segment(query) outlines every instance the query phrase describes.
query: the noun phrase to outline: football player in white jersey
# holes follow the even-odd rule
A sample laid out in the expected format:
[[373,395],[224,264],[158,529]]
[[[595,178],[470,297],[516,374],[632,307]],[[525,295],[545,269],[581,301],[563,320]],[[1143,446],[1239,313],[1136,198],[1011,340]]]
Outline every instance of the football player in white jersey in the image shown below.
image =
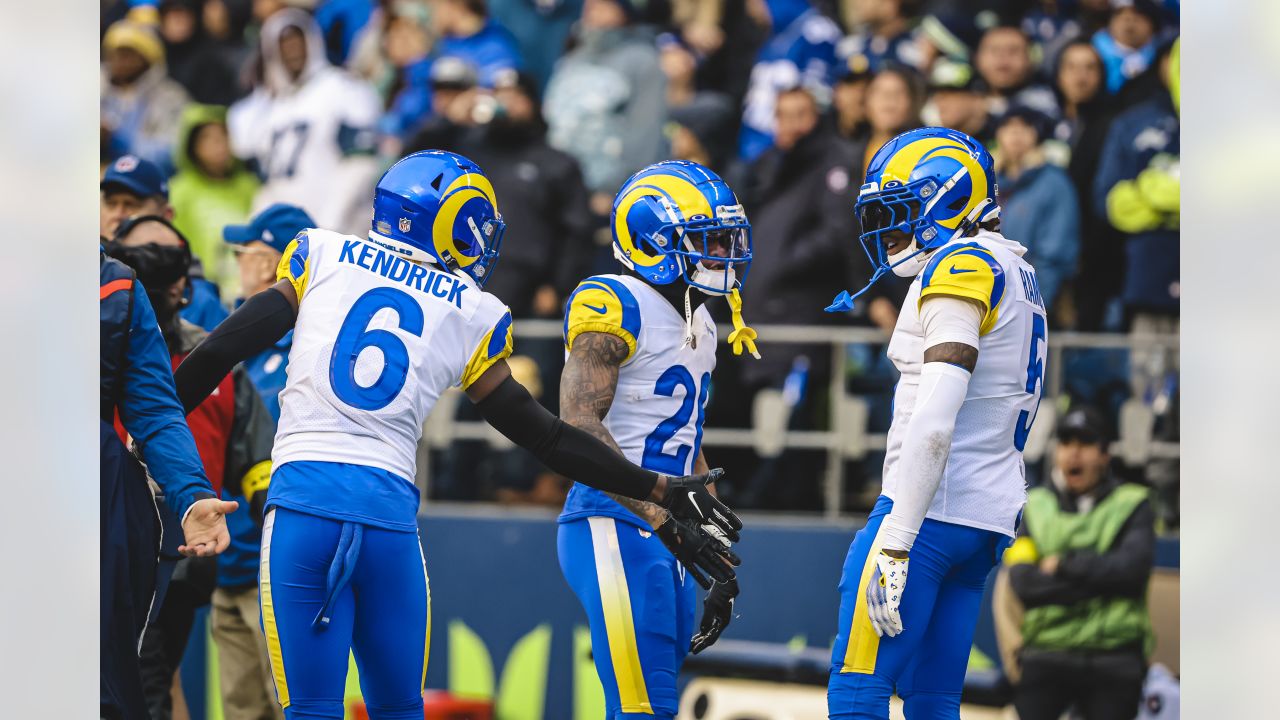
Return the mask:
[[504,227],[490,181],[471,161],[451,153],[428,151],[401,159],[377,183],[372,231],[364,238],[317,229],[303,230],[283,254],[276,286],[249,299],[190,354],[175,374],[181,398],[203,398],[235,362],[251,357],[294,328],[266,506],[260,570],[260,604],[273,675],[286,718],[341,718],[348,651],[353,649],[370,718],[420,718],[430,635],[429,590],[416,522],[415,451],[425,419],[442,391],[460,385],[490,425],[564,475],[626,497],[653,500],[696,530],[686,536],[692,551],[682,557],[727,581],[734,577],[721,543],[699,528],[707,525],[735,539],[741,522],[705,488],[717,472],[691,477],[641,469],[603,442],[547,413],[512,376],[505,360],[512,351],[511,315],[501,301],[481,289],[496,260]]
[[[876,269],[871,282],[888,273],[914,278],[887,350],[900,373],[886,453],[882,493],[865,526],[853,539],[842,573],[838,634],[833,650],[828,700],[831,719],[889,718],[889,695],[897,690],[909,720],[957,720],[963,682],[985,580],[1013,538],[1026,497],[1022,451],[1039,404],[1046,353],[1045,311],[1033,267],[1022,258],[1027,248],[999,234],[993,162],[985,147],[961,132],[931,127],[909,131],[889,141],[873,156],[856,205],[862,228],[861,240]],[[854,298],[844,291],[828,310],[848,310]]]
[[[673,475],[707,471],[701,447],[704,415],[716,359],[716,328],[703,302],[709,296],[728,296],[736,330],[728,340],[755,353],[753,331],[742,323],[738,290],[751,262],[750,225],[734,193],[715,173],[691,161],[665,161],[645,168],[626,181],[615,198],[612,216],[614,254],[625,268],[624,274],[592,276],[581,283],[568,300],[564,329],[567,358],[561,380],[560,409],[565,421],[586,430],[646,469]],[[558,550],[562,571],[588,615],[594,660],[606,697],[606,718],[673,718],[678,710],[677,677],[685,655],[712,645],[730,621],[738,583],[715,573],[709,581],[685,555],[700,544],[696,529],[676,521],[663,508],[575,483],[559,519]],[[708,592],[700,633],[692,641],[696,591],[678,559]],[[724,544],[728,560],[738,563]]]

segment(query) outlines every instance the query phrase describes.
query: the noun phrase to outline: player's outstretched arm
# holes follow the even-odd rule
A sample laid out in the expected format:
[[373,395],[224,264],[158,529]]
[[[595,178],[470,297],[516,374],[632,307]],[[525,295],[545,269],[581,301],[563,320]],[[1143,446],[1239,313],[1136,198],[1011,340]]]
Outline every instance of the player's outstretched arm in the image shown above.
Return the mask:
[[284,280],[246,300],[240,307],[221,323],[187,356],[174,373],[178,396],[188,414],[206,398],[238,363],[248,359],[272,346],[295,325],[299,301],[296,291],[290,282]]
[[706,484],[715,480],[722,472],[717,468],[706,475],[672,478],[649,471],[632,464],[613,448],[586,432],[564,422],[537,403],[523,386],[512,378],[508,364],[503,360],[495,363],[464,390],[487,422],[509,439],[530,451],[551,469],[574,480],[601,490],[639,500],[650,500],[669,510],[676,518],[698,525],[713,523],[733,541],[743,525],[737,516],[706,490]]

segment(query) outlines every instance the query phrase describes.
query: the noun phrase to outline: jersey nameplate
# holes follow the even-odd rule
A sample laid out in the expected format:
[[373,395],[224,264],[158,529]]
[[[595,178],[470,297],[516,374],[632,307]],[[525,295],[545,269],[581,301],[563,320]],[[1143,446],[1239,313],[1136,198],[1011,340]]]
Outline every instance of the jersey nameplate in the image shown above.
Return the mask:
[[352,264],[379,275],[392,282],[399,283],[423,293],[454,303],[457,308],[462,309],[461,295],[469,287],[453,276],[433,270],[386,252],[374,246],[356,239],[344,240],[338,262]]

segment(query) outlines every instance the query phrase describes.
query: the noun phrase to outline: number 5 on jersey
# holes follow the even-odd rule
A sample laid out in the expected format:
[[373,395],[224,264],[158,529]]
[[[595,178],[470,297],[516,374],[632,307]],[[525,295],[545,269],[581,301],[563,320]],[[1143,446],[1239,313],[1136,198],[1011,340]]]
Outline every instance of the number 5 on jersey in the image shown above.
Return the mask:
[[1043,392],[1043,378],[1045,366],[1046,342],[1046,326],[1045,315],[1034,313],[1027,372],[1025,392],[1034,395],[1035,403],[1031,411],[1024,410],[1020,412],[1014,434],[1014,446],[1020,453],[1024,450],[1028,435],[1036,417]]

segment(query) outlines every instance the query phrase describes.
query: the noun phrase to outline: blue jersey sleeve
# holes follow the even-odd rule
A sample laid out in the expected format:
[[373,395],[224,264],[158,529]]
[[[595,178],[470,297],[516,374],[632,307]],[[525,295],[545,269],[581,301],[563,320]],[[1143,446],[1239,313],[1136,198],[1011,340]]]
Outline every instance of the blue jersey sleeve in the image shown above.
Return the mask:
[[121,422],[140,447],[151,474],[162,488],[170,506],[181,518],[197,498],[214,496],[176,393],[169,354],[145,291],[135,281],[133,314],[131,324],[124,392],[120,407]]

